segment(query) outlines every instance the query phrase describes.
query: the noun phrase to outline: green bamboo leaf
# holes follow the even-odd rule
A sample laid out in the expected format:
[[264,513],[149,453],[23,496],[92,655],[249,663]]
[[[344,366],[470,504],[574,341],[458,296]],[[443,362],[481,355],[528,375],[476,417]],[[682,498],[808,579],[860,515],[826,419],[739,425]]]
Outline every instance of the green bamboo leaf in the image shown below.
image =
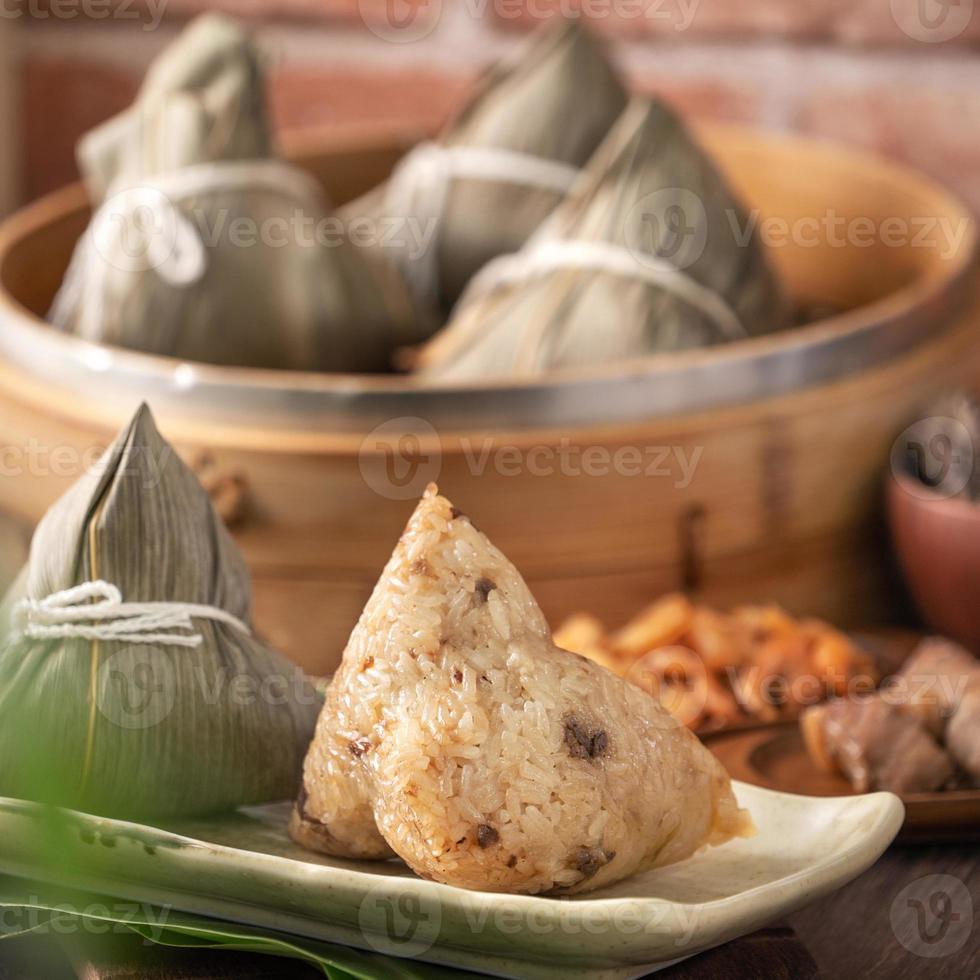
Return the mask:
[[[430,328],[421,326],[402,283],[348,236],[311,177],[275,157],[266,112],[266,88],[261,52],[243,26],[222,15],[205,15],[197,19],[151,64],[134,105],[90,132],[78,143],[77,157],[96,210],[86,234],[79,240],[65,279],[48,317],[57,328],[92,341],[198,362],[249,367],[318,371],[385,371],[395,348],[423,340]],[[380,239],[386,229],[378,227],[372,236]]]
[[660,101],[635,97],[606,135],[573,188],[520,251],[483,269],[457,305],[447,326],[419,352],[417,363],[423,375],[439,382],[518,376],[526,379],[555,369],[590,367],[770,333],[789,325],[786,296],[749,213],[713,162],[676,114]]
[[[116,900],[107,897],[0,877],[0,909],[11,911],[28,910],[58,917],[63,930],[67,921],[75,918],[83,929],[86,922],[112,923],[136,934],[146,941],[163,946],[248,952],[303,960],[321,969],[330,980],[476,980],[477,974],[410,960],[404,960],[315,940],[297,937],[172,910]],[[48,925],[47,916],[43,921],[10,934],[44,933]]]
[[[1,617],[20,626],[0,651],[0,795],[46,802],[101,815],[155,818],[229,810],[247,803],[289,798],[296,792],[296,777],[313,731],[321,699],[297,668],[246,629],[251,617],[251,586],[245,563],[200,482],[157,431],[149,409],[143,406],[99,462],[48,511],[35,533],[28,568],[5,600]],[[201,645],[191,648],[162,640],[96,639],[80,636],[50,638],[25,631],[23,600],[36,601],[98,579],[117,587],[125,603],[179,603],[216,609],[246,627],[197,615],[190,621]],[[48,853],[64,856],[54,845]],[[175,627],[159,635],[185,631]]]
[[[380,221],[406,217],[405,228],[395,240],[378,244],[378,256],[400,269],[421,306],[447,316],[471,278],[491,259],[517,251],[560,202],[568,186],[525,179],[530,166],[536,163],[575,179],[627,103],[628,93],[602,47],[577,20],[565,19],[558,25],[548,22],[532,35],[517,56],[494,64],[477,83],[469,102],[439,137],[437,148],[424,147],[425,157],[408,158],[392,179],[340,209],[344,219]],[[467,152],[483,153],[487,171],[502,178],[466,172]],[[443,149],[455,153],[463,169],[449,178],[441,168],[454,166],[441,158]],[[431,236],[428,242],[414,237],[419,234]],[[430,172],[425,159],[435,163]]]

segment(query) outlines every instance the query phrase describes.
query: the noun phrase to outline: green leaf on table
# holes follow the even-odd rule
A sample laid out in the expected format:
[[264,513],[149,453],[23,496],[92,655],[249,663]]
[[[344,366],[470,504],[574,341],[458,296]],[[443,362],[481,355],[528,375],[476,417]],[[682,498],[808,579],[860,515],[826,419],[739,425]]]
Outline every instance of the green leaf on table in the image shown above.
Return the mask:
[[[462,980],[479,975],[407,959],[400,959],[315,940],[298,937],[141,903],[126,901],[0,876],[0,909],[5,913],[0,920],[0,940],[30,933],[44,934],[48,930],[62,935],[69,931],[71,920],[77,920],[83,929],[97,922],[101,931],[107,922],[122,930],[135,933],[148,942],[163,946],[250,952],[303,960],[321,969],[329,980]],[[10,913],[23,914],[24,923],[10,925]]]

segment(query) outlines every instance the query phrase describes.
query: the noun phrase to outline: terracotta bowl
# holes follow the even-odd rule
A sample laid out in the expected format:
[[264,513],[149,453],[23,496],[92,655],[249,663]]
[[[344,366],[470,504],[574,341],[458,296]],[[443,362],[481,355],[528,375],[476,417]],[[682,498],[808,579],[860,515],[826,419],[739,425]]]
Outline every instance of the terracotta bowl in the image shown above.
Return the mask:
[[980,505],[958,498],[946,498],[932,491],[910,476],[892,474],[887,481],[887,504],[892,535],[899,562],[909,587],[922,614],[931,628],[964,643],[976,651],[980,648]]

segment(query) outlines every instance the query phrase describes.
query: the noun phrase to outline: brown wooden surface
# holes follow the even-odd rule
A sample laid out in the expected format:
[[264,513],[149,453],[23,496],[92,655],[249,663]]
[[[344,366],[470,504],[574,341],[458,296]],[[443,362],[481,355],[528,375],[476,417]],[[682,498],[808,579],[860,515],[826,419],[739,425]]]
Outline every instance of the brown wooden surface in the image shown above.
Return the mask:
[[[980,846],[968,845],[900,846],[891,848],[871,869],[850,884],[792,916],[790,922],[815,959],[822,977],[868,980],[915,980],[940,977],[946,980],[976,980],[980,975]],[[950,883],[940,875],[957,879],[972,901],[957,895],[950,912],[959,917],[953,924],[957,930],[971,928],[963,944],[957,945],[962,935],[950,929],[943,938],[935,941],[943,932],[943,921],[928,910],[930,898],[941,895]],[[913,911],[907,901],[927,903],[920,931],[914,924],[910,934],[903,934],[907,945],[898,938],[892,923],[893,912],[899,919]]]
[[820,975],[813,958],[791,928],[775,926],[757,932],[679,963],[653,975],[658,980],[748,980],[812,980]]

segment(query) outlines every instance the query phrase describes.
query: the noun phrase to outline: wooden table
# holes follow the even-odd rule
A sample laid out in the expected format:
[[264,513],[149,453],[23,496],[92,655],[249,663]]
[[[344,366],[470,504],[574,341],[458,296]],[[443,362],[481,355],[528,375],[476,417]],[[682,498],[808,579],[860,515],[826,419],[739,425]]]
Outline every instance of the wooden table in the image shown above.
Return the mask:
[[[807,980],[814,977],[890,980],[943,977],[949,980],[980,978],[980,845],[945,845],[894,846],[859,879],[775,926],[703,954],[656,975],[659,980]],[[138,940],[122,940],[113,948],[84,951],[76,948],[72,957],[51,941],[27,937],[0,943],[0,980],[261,980],[312,980],[323,975],[310,966],[276,958],[229,952],[185,951],[143,947]]]
[[980,975],[980,844],[958,844],[894,846],[859,879],[790,917],[791,924],[818,964],[821,976],[829,978],[853,977],[868,980],[931,978],[941,977],[947,980],[976,980]]

